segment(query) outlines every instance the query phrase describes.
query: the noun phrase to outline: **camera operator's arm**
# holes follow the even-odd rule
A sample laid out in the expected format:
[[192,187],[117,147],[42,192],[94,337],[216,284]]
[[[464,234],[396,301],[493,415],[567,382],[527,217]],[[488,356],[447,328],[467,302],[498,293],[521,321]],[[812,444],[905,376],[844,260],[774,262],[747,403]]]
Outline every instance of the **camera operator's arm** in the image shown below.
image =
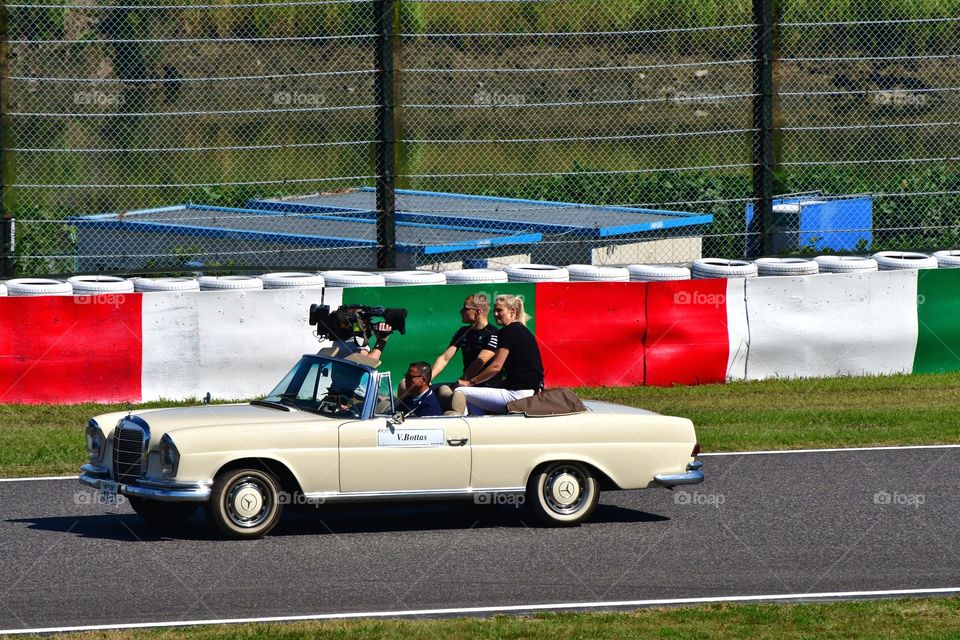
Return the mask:
[[432,378],[435,379],[444,369],[449,363],[457,351],[457,347],[451,345],[439,356],[437,358],[433,364],[432,369]]
[[388,339],[393,330],[389,324],[381,322],[376,324],[372,328],[377,339],[376,343],[367,355],[371,358],[378,360],[381,360],[382,353]]

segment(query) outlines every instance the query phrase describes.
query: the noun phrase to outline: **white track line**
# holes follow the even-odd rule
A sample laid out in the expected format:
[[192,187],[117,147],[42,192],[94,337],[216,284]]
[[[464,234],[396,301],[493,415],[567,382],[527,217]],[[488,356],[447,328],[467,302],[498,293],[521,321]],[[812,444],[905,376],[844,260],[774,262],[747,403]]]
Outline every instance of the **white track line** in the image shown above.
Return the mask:
[[800,449],[754,451],[728,452],[709,452],[698,454],[702,456],[737,456],[760,455],[770,455],[816,453],[838,453],[884,451],[938,449],[949,449],[960,448],[960,444],[949,444],[945,445],[925,445],[858,447],[842,448]]
[[593,602],[565,603],[413,610],[360,612],[268,617],[134,623],[0,630],[0,634],[40,634],[106,630],[177,627],[202,625],[332,620],[366,618],[397,618],[548,611],[618,608],[631,608],[737,602],[793,601],[949,594],[960,594],[960,587],[942,588],[872,591],[861,591],[733,596]]
[[0,482],[24,482],[47,481],[78,480],[79,473],[78,475],[64,476],[52,476],[17,478],[0,478]]
[[[812,453],[838,453],[905,450],[950,449],[960,448],[960,444],[949,444],[945,445],[920,445],[898,446],[855,447],[845,448],[799,449],[729,452],[706,452],[698,455],[702,457],[740,456],[797,454]],[[56,481],[77,480],[78,475],[68,476],[33,477],[25,478],[0,478],[0,483],[11,482]]]

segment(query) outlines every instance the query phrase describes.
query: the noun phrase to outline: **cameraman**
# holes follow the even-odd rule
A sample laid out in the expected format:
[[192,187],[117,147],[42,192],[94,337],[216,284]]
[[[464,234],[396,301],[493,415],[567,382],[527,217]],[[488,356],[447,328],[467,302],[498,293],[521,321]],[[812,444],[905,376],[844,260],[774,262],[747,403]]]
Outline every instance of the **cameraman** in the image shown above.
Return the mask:
[[[393,329],[387,322],[381,322],[370,325],[364,320],[361,313],[362,307],[342,307],[333,316],[334,329],[330,336],[334,346],[338,347],[338,357],[345,357],[354,353],[358,353],[376,360],[381,360],[382,353]],[[371,335],[377,338],[372,348],[368,345]]]
[[[497,332],[488,322],[490,304],[488,296],[484,293],[476,293],[465,298],[464,305],[460,310],[461,321],[468,326],[462,327],[455,332],[446,350],[436,358],[432,368],[434,379],[440,374],[459,350],[462,351],[463,364],[462,379],[471,379],[486,368],[492,360],[497,348]],[[493,387],[499,386],[500,377],[496,376],[482,383],[482,386]]]

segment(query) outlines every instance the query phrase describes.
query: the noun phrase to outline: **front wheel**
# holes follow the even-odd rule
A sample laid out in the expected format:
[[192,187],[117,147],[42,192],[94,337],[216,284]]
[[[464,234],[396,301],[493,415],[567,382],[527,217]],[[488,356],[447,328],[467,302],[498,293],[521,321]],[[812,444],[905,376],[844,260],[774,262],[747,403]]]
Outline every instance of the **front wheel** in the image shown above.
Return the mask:
[[527,487],[527,504],[537,518],[543,523],[549,526],[575,526],[587,520],[592,514],[598,502],[599,494],[596,480],[588,467],[580,462],[557,462],[546,465],[533,473]]
[[128,495],[129,504],[139,516],[151,524],[164,525],[176,525],[190,517],[197,510],[198,502],[162,502]]
[[271,474],[261,470],[247,469],[226,471],[216,478],[208,507],[209,518],[223,534],[230,538],[239,539],[256,539],[265,535],[278,523],[282,510],[280,495],[281,488],[278,480]]

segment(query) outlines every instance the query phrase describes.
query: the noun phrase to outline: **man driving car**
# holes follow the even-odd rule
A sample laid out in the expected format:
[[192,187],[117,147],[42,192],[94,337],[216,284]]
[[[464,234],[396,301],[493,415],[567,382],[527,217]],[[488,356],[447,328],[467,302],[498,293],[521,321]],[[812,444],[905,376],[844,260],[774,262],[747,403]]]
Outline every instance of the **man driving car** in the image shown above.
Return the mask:
[[409,416],[423,417],[444,415],[436,396],[430,386],[432,375],[431,367],[428,363],[421,361],[411,363],[404,378],[405,388],[403,397],[399,398],[398,409]]

